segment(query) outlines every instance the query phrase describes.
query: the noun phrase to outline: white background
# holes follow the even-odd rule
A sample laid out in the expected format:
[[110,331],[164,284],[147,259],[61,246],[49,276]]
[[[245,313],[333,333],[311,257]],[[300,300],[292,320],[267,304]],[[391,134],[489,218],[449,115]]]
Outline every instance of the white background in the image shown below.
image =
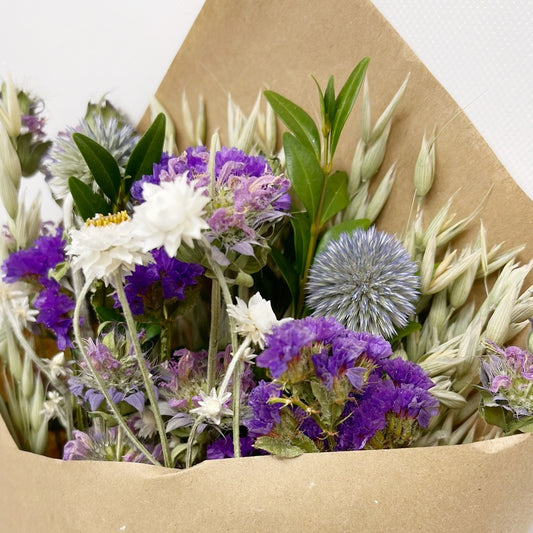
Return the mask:
[[[0,34],[0,79],[9,71],[16,84],[37,94],[46,101],[47,133],[51,138],[66,125],[75,125],[83,114],[87,100],[98,100],[104,93],[137,123],[203,5],[203,0],[94,0],[82,3],[69,0],[28,1],[0,0],[1,25]],[[533,198],[533,151],[530,146],[533,136],[533,2],[524,0],[372,0],[377,7],[465,111],[518,184]],[[27,196],[31,196],[43,188],[38,179],[26,181]],[[45,215],[51,217],[58,216],[53,203],[45,198]]]

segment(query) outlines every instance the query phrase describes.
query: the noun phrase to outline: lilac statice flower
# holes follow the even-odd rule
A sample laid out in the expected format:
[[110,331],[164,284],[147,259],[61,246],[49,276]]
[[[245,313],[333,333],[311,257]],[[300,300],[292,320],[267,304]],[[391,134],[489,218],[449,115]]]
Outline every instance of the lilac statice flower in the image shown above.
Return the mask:
[[[101,427],[105,424],[96,423],[85,432],[78,430],[73,430],[73,439],[67,442],[64,447],[63,456],[63,460],[84,460],[117,461],[141,463],[151,463],[131,442],[128,438],[123,436],[118,440],[118,426],[110,427]],[[146,448],[158,460],[162,459],[161,446],[145,443]]]
[[306,288],[307,296],[306,303],[315,316],[333,316],[346,327],[358,331],[363,331],[388,338],[392,337],[398,329],[407,325],[409,316],[415,312],[414,305],[419,295],[419,279],[416,274],[417,266],[411,259],[407,251],[398,239],[384,232],[378,232],[372,226],[368,231],[357,230],[352,233],[342,233],[338,239],[330,241],[323,252],[317,255],[309,273],[309,280]]
[[290,209],[289,182],[285,176],[273,174],[265,159],[260,156],[250,156],[234,148],[223,148],[215,154],[214,182],[208,172],[209,154],[204,147],[189,148],[176,158],[165,155],[159,164],[154,166],[153,175],[145,176],[131,187],[131,196],[139,202],[143,201],[143,187],[145,183],[158,184],[186,175],[188,182],[194,184],[194,188],[204,188],[211,200],[206,207],[206,219],[210,228],[204,233],[207,239],[222,252],[223,256],[217,256],[217,261],[228,265],[235,254],[255,257],[254,247],[267,245],[265,236],[271,226],[285,217]]
[[490,420],[491,423],[497,423],[508,433],[515,426],[519,429],[520,421],[533,416],[533,355],[528,351],[515,346],[503,348],[491,342],[487,342],[487,353],[483,358],[480,370],[481,387],[480,387],[483,399],[482,406],[486,415],[491,408],[502,410],[501,422],[506,421],[506,427],[498,420]]
[[[185,300],[185,292],[187,288],[197,283],[196,278],[203,274],[204,268],[198,264],[181,262],[174,258],[168,256],[163,247],[152,251],[153,262],[146,265],[136,265],[135,270],[125,278],[126,282],[124,288],[128,302],[134,315],[140,315],[159,312],[162,308],[165,300],[175,299],[181,301]],[[117,298],[114,306],[120,306]]]

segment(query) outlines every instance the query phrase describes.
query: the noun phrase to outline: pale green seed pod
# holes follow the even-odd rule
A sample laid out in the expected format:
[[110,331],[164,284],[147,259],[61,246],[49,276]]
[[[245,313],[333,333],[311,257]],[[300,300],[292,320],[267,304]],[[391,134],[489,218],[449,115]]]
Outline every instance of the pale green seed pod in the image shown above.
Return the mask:
[[37,379],[35,382],[35,387],[33,395],[29,402],[30,408],[30,421],[31,427],[35,429],[40,428],[44,418],[43,412],[45,397],[45,395],[41,379]]
[[13,83],[10,75],[8,74],[2,88],[2,97],[0,100],[0,121],[4,126],[9,136],[14,138],[18,136],[20,133],[22,123],[21,118],[21,109],[18,101],[17,90]]
[[369,201],[368,204],[365,218],[369,219],[371,223],[375,221],[381,212],[389,197],[394,183],[396,174],[394,163],[382,179],[373,195]]
[[274,111],[270,104],[267,102],[266,108],[265,129],[265,146],[267,155],[272,155],[276,152],[277,138],[277,125],[276,116]]
[[398,104],[400,101],[405,91],[410,75],[409,73],[406,78],[392,99],[375,124],[370,137],[369,142],[374,142],[382,133],[386,126],[391,120]]
[[387,142],[391,127],[391,122],[389,121],[382,133],[372,144],[368,145],[365,151],[361,168],[361,178],[363,182],[369,181],[378,171],[383,161],[386,152]]
[[414,186],[416,194],[419,198],[426,196],[433,184],[435,176],[435,153],[434,142],[428,142],[424,134],[418,157],[415,165],[414,174]]
[[367,146],[370,142],[372,128],[371,123],[371,107],[369,95],[368,85],[368,81],[366,77],[365,77],[363,85],[362,105],[361,116],[361,133],[362,139]]
[[19,346],[17,344],[13,335],[10,330],[6,330],[7,337],[6,337],[8,368],[11,375],[16,381],[20,383],[22,379],[22,364]]
[[186,135],[186,139],[187,145],[193,145],[195,140],[194,122],[192,116],[190,108],[187,97],[185,91],[182,92],[181,106],[183,126]]
[[251,113],[245,122],[239,134],[237,142],[235,146],[240,149],[247,153],[250,152],[254,144],[254,140],[255,130],[257,119],[259,113],[260,103],[261,94],[259,94],[256,100],[253,108]]
[[45,418],[37,429],[32,432],[31,441],[32,452],[41,455],[45,452],[48,441],[48,422]]
[[170,154],[175,154],[178,152],[176,144],[176,133],[173,121],[165,107],[161,104],[157,98],[152,97],[150,104],[151,116],[152,120],[161,113],[163,113],[165,117],[165,134],[163,148],[164,151]]
[[433,277],[434,268],[435,264],[436,248],[436,238],[432,237],[428,242],[424,253],[420,267],[421,293],[428,293]]
[[362,180],[361,175],[361,170],[364,156],[365,152],[365,146],[364,141],[360,140],[357,145],[352,159],[348,183],[348,192],[349,198],[353,198],[357,192],[360,186]]
[[34,390],[35,379],[36,379],[33,369],[33,365],[30,357],[26,354],[24,354],[23,361],[22,375],[21,384],[21,389],[24,396],[28,399],[32,397]]
[[452,307],[457,309],[463,305],[467,300],[472,290],[476,275],[476,272],[478,268],[478,262],[473,262],[471,266],[464,271],[451,285],[449,292],[449,300]]
[[450,390],[436,388],[432,388],[430,392],[435,397],[439,400],[440,404],[450,409],[459,409],[466,405],[466,400],[462,395]]
[[197,145],[204,145],[206,140],[207,127],[207,123],[205,102],[202,94],[198,95],[198,109],[196,122],[195,135],[195,140]]

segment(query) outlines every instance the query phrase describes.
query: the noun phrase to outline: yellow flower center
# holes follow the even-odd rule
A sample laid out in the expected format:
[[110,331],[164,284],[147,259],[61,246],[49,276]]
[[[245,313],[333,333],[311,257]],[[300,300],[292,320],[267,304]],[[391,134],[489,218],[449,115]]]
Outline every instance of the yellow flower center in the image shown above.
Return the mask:
[[103,226],[107,226],[111,224],[119,224],[126,221],[130,221],[130,218],[126,211],[120,211],[120,212],[112,214],[107,215],[97,214],[94,218],[86,220],[85,225],[88,226],[95,226],[99,227]]

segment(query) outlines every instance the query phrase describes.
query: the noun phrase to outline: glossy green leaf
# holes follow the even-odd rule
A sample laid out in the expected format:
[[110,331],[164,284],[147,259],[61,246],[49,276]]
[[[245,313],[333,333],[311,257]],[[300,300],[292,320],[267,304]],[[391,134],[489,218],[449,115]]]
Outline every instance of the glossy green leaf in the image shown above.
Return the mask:
[[311,150],[292,134],[285,132],[283,136],[283,143],[286,161],[287,174],[295,192],[307,211],[311,219],[314,219],[319,207],[320,200],[324,179],[324,175],[319,163]]
[[336,108],[335,117],[332,123],[331,140],[331,157],[333,157],[339,140],[340,135],[348,117],[352,110],[364,78],[369,61],[369,58],[363,58],[351,73],[338,95],[336,99]]
[[295,268],[299,276],[303,275],[310,239],[310,228],[311,224],[309,218],[306,213],[293,213],[290,220],[293,229],[294,239],[295,261]]
[[68,183],[70,191],[79,214],[84,220],[92,218],[98,213],[105,215],[111,213],[111,208],[107,202],[100,196],[93,191],[90,186],[87,185],[80,180],[74,177],[70,177]]
[[312,76],[317,88],[319,96],[320,114],[322,126],[322,133],[325,137],[327,135],[327,131],[329,131],[329,120],[326,114],[326,108],[324,99],[324,95],[320,86],[317,79],[313,76]]
[[284,254],[275,248],[271,248],[271,256],[287,284],[291,295],[293,306],[295,308],[298,299],[299,291],[299,275],[294,266]]
[[79,133],[74,133],[72,137],[92,174],[96,182],[104,194],[108,197],[111,202],[115,202],[117,199],[121,182],[121,174],[117,163],[113,156],[103,147],[93,140],[86,136]]
[[395,335],[389,340],[390,344],[393,345],[398,342],[404,338],[417,331],[421,330],[422,326],[419,322],[410,321],[407,325],[397,331]]
[[324,100],[326,112],[329,117],[330,123],[333,123],[335,117],[336,111],[336,105],[334,89],[334,77],[330,75],[324,96]]
[[324,251],[330,241],[338,239],[342,233],[351,233],[358,229],[368,229],[370,222],[368,219],[358,219],[356,220],[350,220],[342,222],[332,227],[326,231],[320,240],[316,249],[315,257]]
[[320,224],[322,225],[348,205],[350,201],[347,188],[348,186],[348,176],[346,172],[342,171],[336,171],[327,178],[321,215]]
[[309,148],[314,154],[318,161],[320,158],[320,139],[318,130],[312,118],[300,107],[286,98],[272,91],[265,91],[264,95],[276,114],[300,142]]
[[153,173],[153,164],[160,162],[165,136],[165,127],[166,121],[164,113],[160,113],[136,145],[129,158],[126,168],[125,173],[128,178],[126,184],[127,192],[132,183],[142,177],[142,175]]

